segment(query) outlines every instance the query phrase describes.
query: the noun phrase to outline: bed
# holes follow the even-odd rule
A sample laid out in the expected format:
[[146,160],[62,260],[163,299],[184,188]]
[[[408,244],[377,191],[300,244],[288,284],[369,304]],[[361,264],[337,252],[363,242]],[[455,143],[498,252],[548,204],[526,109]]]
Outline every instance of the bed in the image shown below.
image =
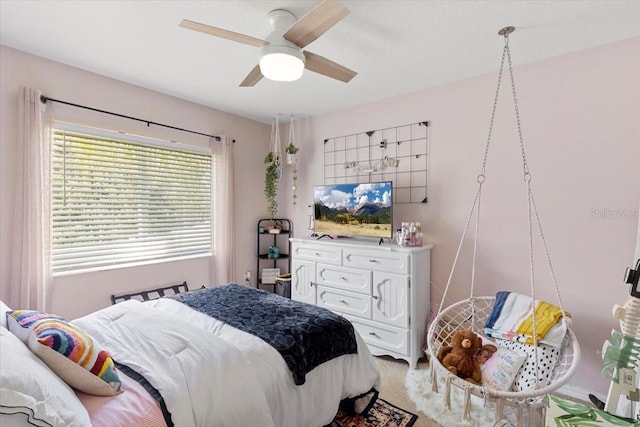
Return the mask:
[[[92,389],[78,391],[87,385],[67,376],[68,360],[60,368],[60,353],[47,349],[56,355],[53,362],[45,355],[38,353],[43,346],[33,338],[34,330],[48,322],[55,325],[56,319],[40,320],[25,328],[17,326],[18,320],[35,314],[11,310],[1,317],[9,322],[0,326],[0,349],[2,381],[0,385],[0,425],[5,426],[19,425],[116,427],[143,426],[230,426],[301,427],[324,426],[332,421],[341,403],[358,412],[366,412],[377,396],[380,378],[375,362],[363,341],[346,320],[328,311],[287,299],[274,294],[233,284],[229,284],[146,301],[131,298],[72,321],[61,327],[81,331],[93,340],[100,365],[98,370],[104,375],[99,381],[100,393]],[[324,324],[337,320],[337,325],[346,321],[346,327],[338,331],[334,322],[328,331],[329,336],[322,338]],[[341,334],[348,334],[352,330],[353,349]],[[109,365],[102,351],[110,356],[114,366]],[[107,377],[116,372],[120,382]],[[309,317],[302,322],[304,312]]]

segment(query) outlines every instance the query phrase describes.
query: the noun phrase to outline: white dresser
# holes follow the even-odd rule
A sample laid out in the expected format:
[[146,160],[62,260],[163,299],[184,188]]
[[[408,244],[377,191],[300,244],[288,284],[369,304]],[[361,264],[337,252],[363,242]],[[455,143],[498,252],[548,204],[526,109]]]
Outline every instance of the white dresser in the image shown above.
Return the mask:
[[388,355],[408,361],[412,368],[416,367],[418,359],[424,355],[423,342],[430,306],[430,251],[433,245],[425,245],[421,247],[401,247],[394,244],[348,238],[320,240],[313,238],[292,238],[291,261],[291,298],[329,309],[349,319],[367,344],[373,355]]

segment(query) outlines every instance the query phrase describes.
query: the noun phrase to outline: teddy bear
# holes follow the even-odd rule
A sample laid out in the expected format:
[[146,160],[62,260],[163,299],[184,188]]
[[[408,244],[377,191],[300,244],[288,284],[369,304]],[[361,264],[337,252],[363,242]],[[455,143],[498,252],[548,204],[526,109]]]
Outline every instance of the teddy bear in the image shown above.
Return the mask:
[[482,377],[482,373],[480,365],[476,359],[475,356],[481,344],[481,339],[473,331],[466,329],[458,329],[452,334],[450,345],[446,345],[441,347],[438,352],[437,357],[441,364],[452,373],[465,380],[475,384],[481,383]]

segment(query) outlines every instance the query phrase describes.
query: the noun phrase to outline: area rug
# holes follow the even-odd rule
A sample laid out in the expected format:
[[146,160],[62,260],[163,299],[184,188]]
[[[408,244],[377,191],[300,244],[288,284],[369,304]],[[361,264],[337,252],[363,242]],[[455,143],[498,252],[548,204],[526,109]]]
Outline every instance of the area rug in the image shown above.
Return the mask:
[[638,427],[639,423],[624,419],[619,418],[596,408],[592,405],[579,403],[563,399],[550,394],[549,405],[546,416],[546,427],[564,427],[619,426],[631,426]]
[[400,408],[380,398],[378,398],[366,416],[349,416],[339,411],[332,423],[324,427],[409,427],[413,426],[418,416]]

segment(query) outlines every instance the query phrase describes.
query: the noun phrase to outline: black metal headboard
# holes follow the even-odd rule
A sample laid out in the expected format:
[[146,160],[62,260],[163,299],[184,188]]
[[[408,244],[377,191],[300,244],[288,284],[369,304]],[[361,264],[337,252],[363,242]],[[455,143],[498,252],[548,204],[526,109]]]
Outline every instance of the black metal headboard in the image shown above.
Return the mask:
[[111,295],[111,300],[112,304],[116,304],[118,302],[131,299],[136,299],[142,301],[146,301],[160,298],[166,295],[171,295],[178,294],[182,292],[186,292],[189,290],[186,280],[182,283],[145,291],[141,291],[133,293],[117,295]]

